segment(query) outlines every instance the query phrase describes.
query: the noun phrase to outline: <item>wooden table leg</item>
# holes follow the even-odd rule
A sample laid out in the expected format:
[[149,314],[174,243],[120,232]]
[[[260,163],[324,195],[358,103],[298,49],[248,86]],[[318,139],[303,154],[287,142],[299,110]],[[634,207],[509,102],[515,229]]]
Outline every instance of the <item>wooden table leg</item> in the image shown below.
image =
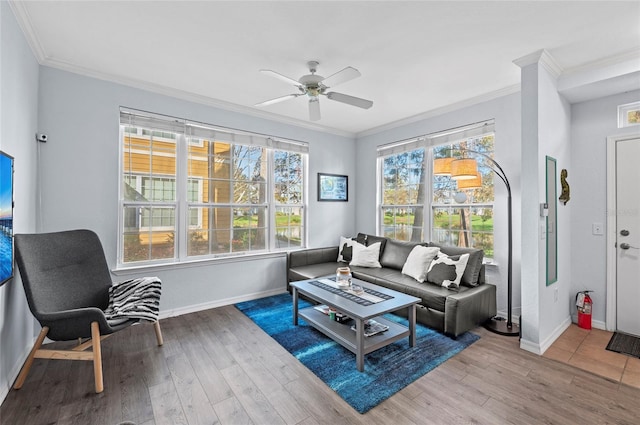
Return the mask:
[[296,326],[298,325],[298,292],[297,288],[293,287],[292,286],[292,291],[293,311],[293,325]]
[[356,361],[357,369],[360,373],[364,371],[364,323],[362,319],[355,319],[356,323]]
[[410,347],[414,347],[416,343],[416,306],[417,305],[413,304],[408,307],[409,337],[409,343]]

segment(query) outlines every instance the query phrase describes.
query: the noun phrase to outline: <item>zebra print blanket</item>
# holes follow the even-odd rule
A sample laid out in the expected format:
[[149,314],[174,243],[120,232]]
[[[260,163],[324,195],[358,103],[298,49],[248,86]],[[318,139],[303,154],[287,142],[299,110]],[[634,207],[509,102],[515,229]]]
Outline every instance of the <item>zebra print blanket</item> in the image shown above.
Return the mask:
[[161,280],[156,277],[145,277],[114,283],[109,289],[109,305],[105,311],[105,315],[110,324],[114,325],[130,319],[137,319],[152,322],[158,321],[159,306],[161,291]]

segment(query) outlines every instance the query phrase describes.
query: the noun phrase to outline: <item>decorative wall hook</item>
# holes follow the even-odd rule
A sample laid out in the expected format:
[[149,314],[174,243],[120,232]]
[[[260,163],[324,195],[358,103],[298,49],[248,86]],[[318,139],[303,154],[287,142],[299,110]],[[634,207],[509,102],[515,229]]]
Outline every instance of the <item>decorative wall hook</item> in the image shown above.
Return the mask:
[[567,169],[563,169],[562,168],[560,177],[562,192],[561,190],[561,194],[558,199],[565,205],[570,199],[570,187],[566,179],[567,179],[568,173]]

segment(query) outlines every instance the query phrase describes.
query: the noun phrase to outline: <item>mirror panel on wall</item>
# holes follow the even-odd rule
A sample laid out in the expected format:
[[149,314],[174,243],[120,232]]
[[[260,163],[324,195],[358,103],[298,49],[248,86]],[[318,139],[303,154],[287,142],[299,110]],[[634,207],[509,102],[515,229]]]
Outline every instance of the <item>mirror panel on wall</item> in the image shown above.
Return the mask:
[[556,161],[553,157],[546,156],[546,202],[548,206],[548,214],[546,218],[546,284],[550,285],[557,281],[557,190],[557,178]]

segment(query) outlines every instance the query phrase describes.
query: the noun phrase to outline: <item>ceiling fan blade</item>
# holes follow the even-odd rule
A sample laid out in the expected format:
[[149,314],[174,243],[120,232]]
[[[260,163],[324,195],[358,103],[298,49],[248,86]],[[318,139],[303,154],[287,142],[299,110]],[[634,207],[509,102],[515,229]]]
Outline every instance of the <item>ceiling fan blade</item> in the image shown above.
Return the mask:
[[297,87],[302,87],[302,85],[298,81],[271,70],[265,69],[261,69],[260,72],[266,75],[268,75],[276,78],[288,84],[291,84]]
[[320,111],[320,105],[318,97],[311,97],[309,100],[309,116],[311,121],[316,121],[320,120],[321,116]]
[[356,69],[352,67],[347,67],[337,72],[322,80],[321,84],[326,87],[334,87],[340,84],[358,77],[362,74]]
[[369,109],[373,105],[373,101],[368,100],[336,92],[330,92],[325,94],[329,99],[347,104],[365,109]]
[[266,106],[281,102],[289,99],[297,97],[302,95],[302,93],[298,94],[291,94],[283,96],[269,100],[259,103],[258,103],[253,106]]

